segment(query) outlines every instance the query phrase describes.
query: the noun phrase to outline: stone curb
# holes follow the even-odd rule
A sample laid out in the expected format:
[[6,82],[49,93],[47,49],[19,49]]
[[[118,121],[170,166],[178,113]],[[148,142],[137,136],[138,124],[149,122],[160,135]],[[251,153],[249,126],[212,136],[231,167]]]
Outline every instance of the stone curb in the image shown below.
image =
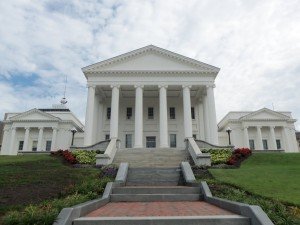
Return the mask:
[[251,225],[274,225],[274,224],[269,218],[265,212],[259,206],[255,205],[250,205],[242,203],[231,201],[216,197],[213,197],[209,188],[206,182],[202,180],[201,185],[201,189],[203,193],[205,201],[212,204],[235,213],[243,216],[248,217],[251,219]]
[[190,162],[181,162],[181,168],[184,180],[188,186],[195,186],[196,183],[196,179],[189,163]]

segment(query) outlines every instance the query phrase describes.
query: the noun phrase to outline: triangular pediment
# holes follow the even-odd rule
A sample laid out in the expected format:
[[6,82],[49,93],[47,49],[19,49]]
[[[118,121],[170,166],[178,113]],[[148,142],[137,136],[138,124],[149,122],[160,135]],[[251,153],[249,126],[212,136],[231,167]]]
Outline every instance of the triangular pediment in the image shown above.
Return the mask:
[[289,117],[281,113],[265,108],[258,110],[240,118],[242,120],[285,120],[290,119]]
[[45,120],[50,121],[48,120],[55,121],[59,121],[60,119],[54,116],[47,113],[41,111],[37,109],[34,109],[21,113],[17,115],[10,118],[9,119],[9,120],[14,121],[29,121],[27,120],[34,121],[38,121]]
[[193,71],[219,73],[219,68],[215,67],[193,59],[184,56],[152,45],[150,45],[145,47],[141,48],[101,62],[85,67],[81,70],[85,73],[103,71]]

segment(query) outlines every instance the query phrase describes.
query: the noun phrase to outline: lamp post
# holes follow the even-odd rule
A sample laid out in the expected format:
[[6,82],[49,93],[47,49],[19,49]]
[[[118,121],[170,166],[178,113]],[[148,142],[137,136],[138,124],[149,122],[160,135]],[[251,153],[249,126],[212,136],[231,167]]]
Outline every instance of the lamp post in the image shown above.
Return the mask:
[[226,130],[226,131],[228,134],[229,141],[229,145],[231,145],[231,141],[230,134],[232,131],[232,130],[229,126]]
[[72,139],[71,146],[73,146],[74,138],[74,136],[77,131],[75,127],[74,126],[71,130],[72,134]]

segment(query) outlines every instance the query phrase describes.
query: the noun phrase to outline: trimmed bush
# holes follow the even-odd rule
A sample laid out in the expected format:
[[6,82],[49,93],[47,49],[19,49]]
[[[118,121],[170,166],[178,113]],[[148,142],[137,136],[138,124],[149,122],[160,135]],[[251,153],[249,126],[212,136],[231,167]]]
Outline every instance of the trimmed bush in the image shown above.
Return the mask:
[[94,165],[96,162],[96,158],[97,152],[95,151],[80,150],[76,150],[72,152],[78,162],[78,163],[83,164],[89,164]]
[[230,165],[236,165],[236,166],[240,165],[240,163],[250,156],[252,153],[252,151],[248,148],[238,148],[233,151],[232,156],[228,159],[227,164]]
[[232,150],[230,149],[226,149],[227,148],[223,149],[202,149],[200,150],[204,153],[210,153],[211,157],[211,163],[214,165],[218,164],[222,164],[226,163],[231,156],[232,154]]

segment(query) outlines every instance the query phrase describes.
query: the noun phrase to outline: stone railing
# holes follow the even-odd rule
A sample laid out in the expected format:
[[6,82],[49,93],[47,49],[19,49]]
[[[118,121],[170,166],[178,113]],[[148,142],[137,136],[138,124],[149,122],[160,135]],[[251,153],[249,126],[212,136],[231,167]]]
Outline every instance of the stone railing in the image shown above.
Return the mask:
[[225,148],[226,149],[232,149],[233,151],[234,147],[235,146],[228,145],[230,146],[222,146],[211,144],[205,141],[201,140],[195,140],[195,142],[201,151],[201,149],[223,149]]
[[105,154],[100,154],[96,155],[96,165],[107,165],[111,164],[119,147],[119,145],[120,141],[118,139],[114,138],[112,138],[109,142],[109,143],[104,153]]
[[202,153],[200,149],[194,139],[195,138],[187,138],[186,140],[185,138],[186,146],[186,150],[188,150],[195,164],[195,165],[200,166],[211,166],[211,157],[209,153]]
[[110,140],[104,140],[106,141],[102,141],[98,142],[95,144],[88,146],[79,147],[75,146],[71,146],[70,149],[71,151],[76,150],[90,150],[88,151],[94,150],[98,150],[103,153],[104,153],[106,149],[109,144]]

